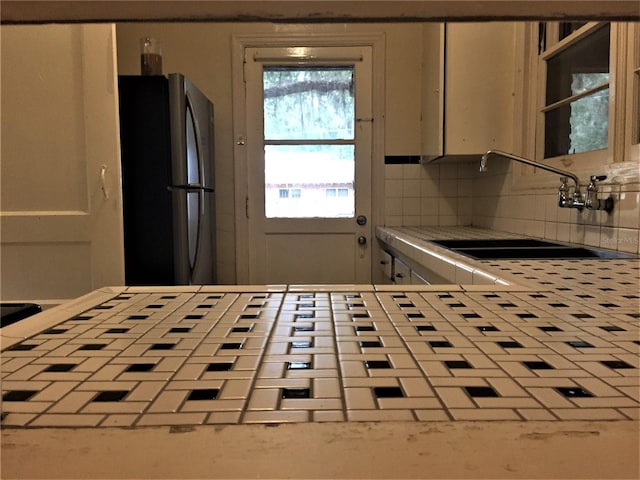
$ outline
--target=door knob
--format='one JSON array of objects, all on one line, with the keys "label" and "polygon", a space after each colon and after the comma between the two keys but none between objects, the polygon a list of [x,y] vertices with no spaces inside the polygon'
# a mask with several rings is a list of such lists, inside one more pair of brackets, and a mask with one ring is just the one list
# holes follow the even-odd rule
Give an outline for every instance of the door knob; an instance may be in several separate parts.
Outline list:
[{"label": "door knob", "polygon": [[359,236],[357,240],[359,245],[365,245],[367,242],[367,240],[365,236]]}]

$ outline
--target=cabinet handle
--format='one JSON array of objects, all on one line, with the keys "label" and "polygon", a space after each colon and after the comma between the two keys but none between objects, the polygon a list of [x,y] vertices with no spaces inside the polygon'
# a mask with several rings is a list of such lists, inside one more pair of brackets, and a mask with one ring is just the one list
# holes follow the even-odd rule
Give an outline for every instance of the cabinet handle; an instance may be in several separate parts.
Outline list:
[{"label": "cabinet handle", "polygon": [[397,273],[395,276],[398,278],[402,278],[405,276],[401,273]]}]

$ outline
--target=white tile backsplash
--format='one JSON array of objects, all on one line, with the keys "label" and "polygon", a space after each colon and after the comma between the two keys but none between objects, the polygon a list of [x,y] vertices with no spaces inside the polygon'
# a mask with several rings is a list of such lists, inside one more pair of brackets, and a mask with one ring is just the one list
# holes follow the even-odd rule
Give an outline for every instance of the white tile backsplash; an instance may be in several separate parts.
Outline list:
[{"label": "white tile backsplash", "polygon": [[554,187],[527,191],[514,189],[510,165],[506,162],[494,162],[489,172],[478,175],[476,163],[440,163],[428,165],[385,165],[385,226],[477,226],[535,237],[594,246],[633,253],[640,253],[640,183],[600,185],[600,198],[610,194],[616,202],[612,213],[593,211],[559,208],[557,204],[557,192]]}]

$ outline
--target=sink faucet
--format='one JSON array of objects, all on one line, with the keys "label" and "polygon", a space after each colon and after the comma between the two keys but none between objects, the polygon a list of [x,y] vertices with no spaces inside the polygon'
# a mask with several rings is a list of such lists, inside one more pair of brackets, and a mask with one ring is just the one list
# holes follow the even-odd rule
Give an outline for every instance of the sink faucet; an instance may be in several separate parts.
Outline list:
[{"label": "sink faucet", "polygon": [[[580,210],[584,208],[595,210],[603,210],[610,212],[613,208],[613,200],[611,197],[604,200],[597,199],[597,189],[596,182],[602,180],[606,179],[606,176],[591,176],[586,198],[583,198],[580,188],[580,183],[578,177],[570,172],[505,152],[496,150],[489,150],[481,157],[480,168],[481,173],[488,171],[487,163],[489,156],[495,155],[503,157],[545,170],[557,174],[561,176],[561,184],[558,190],[558,206],[562,208],[576,208]],[[574,184],[573,194],[570,193],[570,189],[567,182],[570,177]]]}]

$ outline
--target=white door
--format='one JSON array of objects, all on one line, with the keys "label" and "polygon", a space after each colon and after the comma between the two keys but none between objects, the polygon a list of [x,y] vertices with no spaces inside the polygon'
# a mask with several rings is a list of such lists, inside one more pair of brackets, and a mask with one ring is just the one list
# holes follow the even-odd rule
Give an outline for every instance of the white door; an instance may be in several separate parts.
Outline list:
[{"label": "white door", "polygon": [[120,185],[118,113],[115,48],[115,25],[72,25],[2,26],[2,119],[1,262],[2,300],[40,300],[74,298],[101,286],[122,284],[124,280],[123,267],[122,215]]},{"label": "white door", "polygon": [[297,48],[245,48],[246,114],[247,124],[246,135],[248,186],[247,210],[249,235],[249,278],[252,283],[369,283],[371,279],[371,221],[372,89],[372,47],[301,47]]}]

